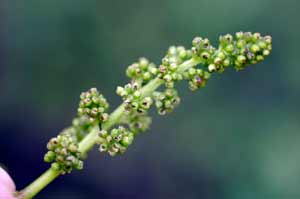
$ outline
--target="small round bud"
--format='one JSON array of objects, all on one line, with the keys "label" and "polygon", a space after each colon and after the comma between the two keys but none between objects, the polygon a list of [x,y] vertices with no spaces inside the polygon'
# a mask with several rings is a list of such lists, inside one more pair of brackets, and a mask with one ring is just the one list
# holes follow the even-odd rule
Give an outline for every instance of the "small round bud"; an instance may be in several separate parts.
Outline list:
[{"label": "small round bud", "polygon": [[44,161],[50,163],[48,162],[52,162],[55,158],[56,156],[54,152],[53,151],[49,151],[45,154],[44,159]]},{"label": "small round bud", "polygon": [[221,51],[221,53],[220,51],[217,55],[218,58],[222,60],[226,58],[225,54]]},{"label": "small round bud", "polygon": [[246,57],[242,55],[240,55],[237,57],[237,61],[240,63],[245,63],[246,61]]},{"label": "small round bud", "polygon": [[263,53],[264,56],[268,56],[270,53],[270,51],[268,50],[264,50]]},{"label": "small round bud", "polygon": [[138,90],[134,92],[133,95],[135,98],[139,98],[141,96],[141,92]]},{"label": "small round bud", "polygon": [[195,46],[199,45],[201,43],[202,39],[201,37],[195,37],[192,42],[192,45]]},{"label": "small round bud", "polygon": [[149,61],[145,58],[140,58],[139,63],[139,64],[142,69],[146,69],[149,63]]},{"label": "small round bud", "polygon": [[119,96],[123,96],[127,93],[125,93],[125,89],[122,87],[118,86],[116,90],[116,92]]},{"label": "small round bud", "polygon": [[73,153],[74,153],[78,151],[78,146],[75,144],[70,144],[68,150]]},{"label": "small round bud", "polygon": [[146,80],[150,80],[151,76],[151,73],[149,72],[145,72],[143,75],[143,79]]},{"label": "small round bud", "polygon": [[210,64],[208,67],[209,72],[213,72],[216,71],[216,66],[214,64]]},{"label": "small round bud", "polygon": [[234,46],[231,44],[230,44],[226,46],[225,49],[226,51],[230,53],[234,51]]},{"label": "small round bud", "polygon": [[258,55],[256,58],[257,61],[263,61],[264,59],[265,58],[261,55]]},{"label": "small round bud", "polygon": [[272,43],[272,37],[268,35],[269,36],[265,36],[264,38],[267,43],[270,44]]},{"label": "small round bud", "polygon": [[230,60],[229,59],[225,59],[223,62],[224,67],[228,67],[230,64]]},{"label": "small round bud", "polygon": [[99,150],[100,152],[104,152],[108,150],[108,145],[104,143],[100,145]]},{"label": "small round bud", "polygon": [[51,166],[51,168],[57,171],[60,170],[60,165],[57,163],[52,163]]},{"label": "small round bud", "polygon": [[222,63],[222,59],[219,57],[218,57],[214,59],[214,64],[219,65]]},{"label": "small round bud", "polygon": [[260,47],[258,45],[254,44],[250,47],[250,51],[254,53],[258,52],[260,49]]},{"label": "small round bud", "polygon": [[177,68],[178,67],[176,63],[171,63],[170,66],[170,70],[175,71]]},{"label": "small round bud", "polygon": [[237,41],[237,47],[240,48],[244,48],[246,44],[246,41],[244,40],[241,40]]}]

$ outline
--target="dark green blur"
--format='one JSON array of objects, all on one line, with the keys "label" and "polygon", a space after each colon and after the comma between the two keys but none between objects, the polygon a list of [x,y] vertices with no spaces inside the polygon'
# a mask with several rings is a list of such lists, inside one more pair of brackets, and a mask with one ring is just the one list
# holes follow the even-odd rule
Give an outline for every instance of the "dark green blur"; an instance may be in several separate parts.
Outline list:
[{"label": "dark green blur", "polygon": [[[1,93],[0,106],[0,136],[0,162],[10,170],[20,189],[38,176],[48,165],[43,162],[43,155],[46,151],[46,142],[69,124],[76,113],[80,93],[92,87],[97,87],[109,101],[112,111],[122,100],[115,93],[115,87],[128,83],[125,72],[127,66],[143,55],[158,65],[170,45],[183,45],[190,49],[192,39],[196,36],[208,37],[216,47],[219,35],[241,31],[259,32],[273,37],[273,51],[265,60],[240,72],[229,69],[222,74],[214,74],[205,88],[195,92],[189,91],[187,83],[180,83],[179,94],[182,100],[180,105],[173,113],[166,116],[159,116],[153,110],[153,123],[151,129],[138,137],[123,156],[112,158],[95,150],[87,158],[84,170],[60,178],[46,190],[40,194],[40,198],[77,193],[76,198],[102,198],[142,198],[235,199],[300,198],[300,77],[299,55],[300,33],[300,1],[292,0],[168,0],[105,1],[89,0],[84,1],[76,0],[5,0],[0,3],[1,20],[0,47],[0,89]],[[17,157],[31,165],[26,171],[13,157]]]}]

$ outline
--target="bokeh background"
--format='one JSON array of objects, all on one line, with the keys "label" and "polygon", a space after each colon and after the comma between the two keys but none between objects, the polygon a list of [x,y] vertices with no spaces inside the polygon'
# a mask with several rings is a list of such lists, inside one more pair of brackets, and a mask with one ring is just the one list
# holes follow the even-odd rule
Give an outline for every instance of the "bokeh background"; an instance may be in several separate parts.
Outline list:
[{"label": "bokeh background", "polygon": [[57,198],[150,199],[182,198],[187,199],[272,199],[300,199],[300,111],[299,107],[300,87],[299,45],[300,41],[300,1],[294,0],[137,0],[130,1],[71,0],[1,0],[0,5],[0,92],[0,164],[6,167],[16,182],[19,190],[39,176],[49,165],[43,162],[43,155],[46,151],[45,145],[49,139],[70,123],[75,114],[80,92],[95,86],[109,99],[112,109],[120,103],[121,99],[114,93],[116,86],[125,84],[128,80],[124,73],[126,67],[141,56],[145,56],[156,63],[160,63],[169,45],[182,45],[189,47],[194,36],[208,37],[217,45],[218,35],[240,31],[256,31],[273,36],[273,52],[265,61],[238,73],[233,70],[228,70],[222,75],[215,75],[204,90],[194,93],[189,92],[185,83],[179,84],[182,103],[171,115],[162,118],[154,113],[152,129],[138,137],[125,155],[112,158],[100,153],[95,149],[89,155],[83,171],[76,171],[55,181],[39,194],[36,198],[44,199]]}]

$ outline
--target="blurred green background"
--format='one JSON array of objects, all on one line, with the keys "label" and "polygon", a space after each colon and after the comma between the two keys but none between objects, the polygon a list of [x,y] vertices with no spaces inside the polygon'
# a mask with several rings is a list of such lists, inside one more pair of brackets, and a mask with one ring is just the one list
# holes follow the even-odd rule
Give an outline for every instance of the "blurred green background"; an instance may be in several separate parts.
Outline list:
[{"label": "blurred green background", "polygon": [[126,67],[143,55],[158,64],[170,45],[183,45],[190,48],[192,38],[198,35],[209,38],[216,46],[219,34],[233,33],[240,31],[260,32],[264,35],[270,34],[273,38],[273,52],[265,61],[238,73],[233,70],[228,70],[222,75],[215,75],[206,88],[195,93],[189,91],[186,84],[179,84],[182,103],[171,115],[162,118],[154,113],[152,129],[138,137],[124,156],[112,158],[93,150],[86,161],[85,169],[60,178],[47,187],[37,198],[125,198],[249,199],[275,199],[300,198],[300,157],[299,153],[300,133],[300,111],[299,107],[300,89],[299,45],[300,41],[300,1],[292,0],[152,0],[119,1],[83,0],[1,0],[0,5],[1,30],[0,35],[0,111],[0,163],[6,167],[15,180],[18,188],[22,188],[41,174],[49,166],[42,161],[47,140],[68,125],[75,114],[80,92],[92,87],[97,87],[109,99],[112,109],[122,101],[115,93],[116,86],[125,84],[128,80],[125,75]]}]

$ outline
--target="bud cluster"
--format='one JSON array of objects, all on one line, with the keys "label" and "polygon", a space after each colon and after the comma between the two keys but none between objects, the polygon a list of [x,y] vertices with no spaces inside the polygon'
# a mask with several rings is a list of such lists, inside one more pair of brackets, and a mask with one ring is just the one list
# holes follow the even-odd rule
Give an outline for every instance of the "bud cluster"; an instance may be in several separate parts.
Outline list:
[{"label": "bud cluster", "polygon": [[176,90],[174,89],[167,89],[163,92],[155,92],[153,93],[155,101],[155,104],[158,110],[158,114],[163,115],[164,115],[173,111],[174,108],[180,103],[180,99]]},{"label": "bud cluster", "polygon": [[202,64],[207,67],[212,61],[212,57],[216,50],[210,43],[209,39],[200,37],[195,37],[192,42],[192,52],[194,56],[200,59]]},{"label": "bud cluster", "polygon": [[97,89],[96,88],[92,88],[86,92],[83,92],[80,96],[80,101],[78,111],[78,115],[87,117],[90,121],[91,122],[97,122],[101,123],[107,121],[108,117],[108,115],[106,112],[109,107],[109,105],[103,95],[99,93]]},{"label": "bud cluster", "polygon": [[133,141],[134,137],[134,133],[131,132],[127,129],[122,126],[117,127],[119,128],[113,128],[109,134],[106,130],[102,130],[98,133],[100,138],[98,144],[100,145],[99,147],[99,151],[102,152],[108,152],[110,156],[114,156],[117,154],[121,154],[125,152],[128,147]]},{"label": "bud cluster", "polygon": [[253,34],[249,32],[237,32],[234,39],[232,35],[228,34],[219,37],[219,41],[220,43],[218,49],[216,49],[212,46],[207,38],[196,37],[192,43],[192,51],[195,56],[201,59],[201,62],[207,67],[210,72],[218,71],[219,72],[223,72],[226,67],[233,65],[238,70],[244,69],[247,65],[251,64],[255,64],[263,60],[265,56],[269,55],[272,48],[272,40],[270,36],[262,37],[259,32]]},{"label": "bud cluster", "polygon": [[69,173],[74,169],[79,169],[79,170],[83,168],[83,163],[81,159],[80,158],[80,153],[78,150],[78,145],[76,140],[70,134],[66,132],[62,132],[61,134],[54,138],[53,138],[48,142],[47,147],[49,151],[45,154],[44,159],[45,162],[53,162],[52,164],[52,168],[56,170],[60,170],[62,174]]},{"label": "bud cluster", "polygon": [[126,75],[130,78],[136,81],[146,83],[150,80],[155,76],[157,75],[158,71],[158,70],[154,63],[150,63],[147,58],[140,58],[139,61],[134,63],[129,66],[128,67],[126,71]]},{"label": "bud cluster", "polygon": [[[233,64],[234,64],[236,69],[239,70],[243,69],[246,65],[253,64],[255,64],[259,62],[264,60],[265,57],[269,55],[272,49],[271,44],[272,46],[272,39],[270,36],[266,36],[262,37],[260,33],[256,33],[252,34],[251,32],[240,32],[236,33],[236,48],[233,54],[234,55]],[[224,42],[220,42],[222,46],[222,44]]]},{"label": "bud cluster", "polygon": [[205,86],[207,81],[210,77],[210,73],[201,69],[191,68],[184,72],[184,78],[188,80],[189,80],[189,86],[190,90],[194,91],[200,88]]},{"label": "bud cluster", "polygon": [[153,102],[152,98],[150,97],[142,97],[142,94],[140,88],[141,86],[142,85],[134,81],[128,84],[127,84],[123,87],[118,86],[116,92],[117,94],[123,98],[125,106],[125,110],[127,114],[132,113],[144,114],[149,109]]},{"label": "bud cluster", "polygon": [[[78,150],[78,142],[82,140],[95,125],[99,125],[100,129],[100,132],[97,141],[100,152],[107,152],[112,156],[124,153],[131,144],[138,133],[147,130],[151,123],[151,117],[148,116],[148,111],[154,102],[158,112],[161,116],[171,112],[181,102],[177,91],[174,87],[175,82],[183,79],[188,81],[190,90],[194,91],[205,86],[213,71],[223,72],[228,66],[232,65],[238,70],[244,69],[247,65],[256,63],[263,60],[269,54],[272,49],[272,38],[269,36],[262,36],[258,33],[242,32],[237,32],[234,38],[230,33],[220,37],[218,48],[213,47],[207,38],[197,37],[192,41],[192,49],[188,50],[181,46],[171,46],[168,50],[159,68],[145,58],[141,58],[136,62],[130,65],[126,71],[127,76],[131,78],[131,82],[122,87],[117,87],[116,93],[123,98],[125,114],[119,111],[114,112],[108,125],[101,125],[100,124],[108,120],[107,110],[109,105],[104,97],[94,88],[82,93],[80,97],[80,101],[78,111],[78,117],[73,120],[72,126],[66,129],[58,136],[50,140],[47,146],[49,150],[45,156],[45,162],[52,162],[52,167],[63,173],[71,172],[72,169],[81,169],[83,165],[81,160],[82,156]],[[127,127],[120,126],[109,131],[101,128],[109,128],[110,126],[123,124]],[[165,86],[165,90],[161,92],[155,91],[163,82]],[[195,65],[201,64],[206,68],[200,69]]]},{"label": "bud cluster", "polygon": [[186,50],[184,47],[180,46],[176,47],[177,46],[171,46],[168,50],[166,56],[162,59],[162,63],[159,68],[159,72],[158,77],[164,80],[165,82],[165,86],[168,88],[173,88],[174,86],[174,82],[177,81],[182,80],[183,78],[182,74],[179,72],[177,70],[180,64],[189,59],[192,57],[192,53],[190,50]]}]

